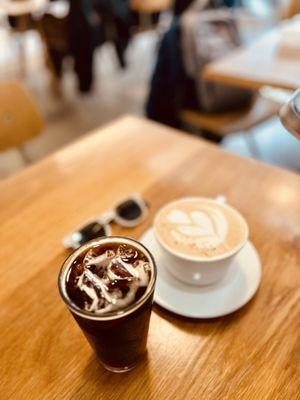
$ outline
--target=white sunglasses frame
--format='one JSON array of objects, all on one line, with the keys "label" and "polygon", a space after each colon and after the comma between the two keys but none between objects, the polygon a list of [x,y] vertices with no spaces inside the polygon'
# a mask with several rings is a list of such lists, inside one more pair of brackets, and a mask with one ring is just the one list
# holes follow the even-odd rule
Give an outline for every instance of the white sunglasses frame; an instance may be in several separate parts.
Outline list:
[{"label": "white sunglasses frame", "polygon": [[[148,214],[148,207],[145,201],[139,193],[133,193],[133,194],[117,203],[112,211],[105,212],[99,216],[85,221],[85,222],[76,228],[69,234],[63,238],[62,243],[65,248],[70,249],[70,248],[75,250],[81,246],[79,243],[80,237],[80,230],[87,225],[94,222],[97,222],[103,226],[105,232],[105,236],[110,236],[112,233],[111,222],[114,222],[123,227],[131,228],[136,226],[143,222]],[[127,220],[119,216],[116,211],[118,207],[127,201],[129,201],[133,199],[140,208],[141,212],[140,216],[134,220]]]}]

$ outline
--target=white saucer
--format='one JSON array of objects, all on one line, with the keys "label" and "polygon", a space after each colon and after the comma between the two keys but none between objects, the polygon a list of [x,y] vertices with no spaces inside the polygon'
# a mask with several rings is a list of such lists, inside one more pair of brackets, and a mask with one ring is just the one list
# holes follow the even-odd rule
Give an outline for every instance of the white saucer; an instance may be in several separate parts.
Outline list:
[{"label": "white saucer", "polygon": [[226,278],[222,281],[210,286],[196,287],[182,282],[173,277],[164,266],[164,256],[154,236],[153,229],[149,228],[139,240],[150,250],[156,260],[158,273],[154,298],[155,302],[162,307],[170,311],[183,316],[195,318],[213,318],[223,316],[233,312],[245,305],[254,295],[258,288],[261,278],[261,265],[259,256],[254,246],[251,242],[247,242],[244,247],[237,256],[235,262]]}]

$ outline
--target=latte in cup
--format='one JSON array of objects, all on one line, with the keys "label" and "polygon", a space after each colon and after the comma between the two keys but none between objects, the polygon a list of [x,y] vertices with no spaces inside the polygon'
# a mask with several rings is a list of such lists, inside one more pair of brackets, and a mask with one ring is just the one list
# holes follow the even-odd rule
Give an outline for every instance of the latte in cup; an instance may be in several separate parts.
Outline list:
[{"label": "latte in cup", "polygon": [[154,229],[156,237],[161,245],[167,250],[181,258],[203,261],[207,261],[224,258],[237,252],[245,243],[248,237],[248,227],[246,222],[239,212],[227,205],[212,199],[197,197],[179,199],[167,204],[157,213],[154,223]]}]

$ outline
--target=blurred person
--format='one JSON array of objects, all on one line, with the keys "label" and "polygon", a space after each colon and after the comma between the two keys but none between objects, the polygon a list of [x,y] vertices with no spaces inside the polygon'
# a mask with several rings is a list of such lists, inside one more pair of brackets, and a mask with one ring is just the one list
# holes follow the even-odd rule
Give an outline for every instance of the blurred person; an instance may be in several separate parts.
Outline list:
[{"label": "blurred person", "polygon": [[[195,0],[175,0],[173,10],[175,16],[181,15],[194,1]],[[223,7],[221,6],[234,7],[238,2],[238,0],[216,0],[212,3],[214,3],[214,6]]]},{"label": "blurred person", "polygon": [[73,58],[74,62],[74,69],[78,78],[78,87],[81,92],[90,92],[94,80],[93,69],[94,52],[97,47],[110,40],[114,45],[120,65],[123,69],[126,65],[125,56],[125,52],[131,37],[131,28],[134,23],[134,15],[130,9],[128,0],[68,0],[70,5],[68,15],[64,18],[59,18],[47,13],[43,16],[41,22],[53,69],[57,77],[60,78],[62,74],[62,67],[64,58],[68,56]]},{"label": "blurred person", "polygon": [[225,55],[241,44],[240,36],[232,12],[226,8],[220,7],[219,1],[200,0],[192,3],[181,16],[175,17],[173,23],[162,39],[158,53],[157,59],[150,85],[149,93],[146,105],[146,113],[149,118],[176,127],[180,127],[179,112],[182,108],[191,108],[206,112],[225,112],[240,108],[249,104],[253,99],[253,91],[206,82],[201,75],[201,71],[208,62]]}]

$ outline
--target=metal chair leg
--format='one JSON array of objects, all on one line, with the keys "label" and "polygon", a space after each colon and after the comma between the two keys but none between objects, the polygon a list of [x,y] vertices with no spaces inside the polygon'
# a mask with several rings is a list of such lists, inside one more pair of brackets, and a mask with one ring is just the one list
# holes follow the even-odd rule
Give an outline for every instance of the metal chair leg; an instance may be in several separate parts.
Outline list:
[{"label": "metal chair leg", "polygon": [[249,131],[245,134],[244,138],[251,155],[256,159],[258,159],[262,160],[263,159],[262,154],[258,146],[254,136],[253,132]]},{"label": "metal chair leg", "polygon": [[19,153],[24,163],[24,164],[28,164],[31,163],[31,160],[27,153],[25,149],[22,145],[19,145],[18,148]]}]

